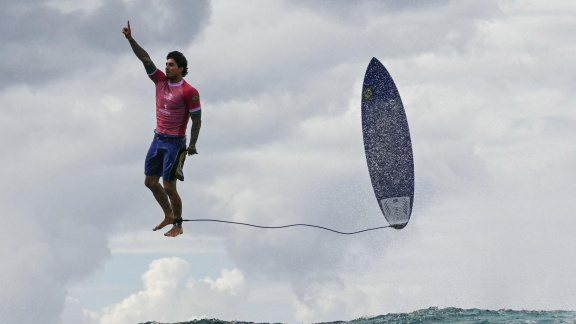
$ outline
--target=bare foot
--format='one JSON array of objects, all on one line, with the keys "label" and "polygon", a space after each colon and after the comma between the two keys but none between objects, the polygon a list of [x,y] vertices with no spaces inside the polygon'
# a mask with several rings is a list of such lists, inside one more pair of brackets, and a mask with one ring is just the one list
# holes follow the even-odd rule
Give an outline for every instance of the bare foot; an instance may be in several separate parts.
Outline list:
[{"label": "bare foot", "polygon": [[171,218],[165,217],[165,219],[152,230],[155,231],[156,231],[161,229],[170,224],[173,224],[173,219]]},{"label": "bare foot", "polygon": [[169,231],[164,234],[165,236],[170,237],[175,237],[180,235],[183,234],[183,230],[181,226],[175,225],[169,230]]}]

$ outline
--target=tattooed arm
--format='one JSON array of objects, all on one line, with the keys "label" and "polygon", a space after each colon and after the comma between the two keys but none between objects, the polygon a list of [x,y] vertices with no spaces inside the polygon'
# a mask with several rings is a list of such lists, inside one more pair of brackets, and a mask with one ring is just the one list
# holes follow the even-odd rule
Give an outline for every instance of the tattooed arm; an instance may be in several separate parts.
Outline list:
[{"label": "tattooed arm", "polygon": [[196,149],[196,143],[199,136],[201,125],[201,114],[202,113],[199,112],[195,113],[190,113],[190,117],[192,121],[190,143],[187,149],[189,155],[199,154],[198,153]]},{"label": "tattooed arm", "polygon": [[152,73],[156,68],[149,55],[132,37],[131,32],[130,22],[128,20],[127,27],[122,28],[122,32],[128,40],[134,53],[140,60],[144,65],[148,73]]}]

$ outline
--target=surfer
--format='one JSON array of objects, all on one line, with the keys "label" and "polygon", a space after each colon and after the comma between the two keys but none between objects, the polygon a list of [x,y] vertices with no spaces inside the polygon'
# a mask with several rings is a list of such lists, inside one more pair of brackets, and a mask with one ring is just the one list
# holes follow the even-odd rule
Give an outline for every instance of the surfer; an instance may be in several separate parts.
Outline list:
[{"label": "surfer", "polygon": [[[156,67],[148,54],[133,38],[131,32],[129,20],[126,27],[122,28],[122,32],[128,41],[134,53],[143,64],[150,79],[155,83],[156,93],[156,128],[154,132],[154,136],[145,160],[145,186],[150,189],[154,197],[164,212],[164,220],[152,230],[157,231],[168,225],[173,224],[172,228],[163,235],[175,237],[183,233],[182,224],[182,202],[177,190],[177,180],[184,181],[183,166],[186,156],[197,154],[196,145],[201,126],[201,107],[198,91],[182,78],[188,74],[187,61],[182,53],[175,51],[168,53],[166,60],[165,73]],[[186,147],[186,131],[189,117],[192,121],[191,132],[189,145]],[[161,185],[160,178],[163,180]]]}]

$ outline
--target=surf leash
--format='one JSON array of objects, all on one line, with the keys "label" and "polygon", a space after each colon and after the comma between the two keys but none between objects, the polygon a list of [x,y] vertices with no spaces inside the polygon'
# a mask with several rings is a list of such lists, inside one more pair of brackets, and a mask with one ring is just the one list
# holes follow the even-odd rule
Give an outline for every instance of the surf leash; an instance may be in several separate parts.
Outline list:
[{"label": "surf leash", "polygon": [[365,229],[357,231],[349,232],[344,232],[336,230],[321,226],[308,224],[294,224],[279,226],[263,226],[246,223],[230,221],[221,220],[213,219],[178,219],[174,220],[174,225],[180,225],[184,222],[214,222],[230,224],[236,225],[240,225],[252,227],[266,229],[277,229],[293,227],[301,226],[321,229],[344,235],[350,235],[357,234],[369,231],[387,228],[393,228],[393,225],[383,226]]}]

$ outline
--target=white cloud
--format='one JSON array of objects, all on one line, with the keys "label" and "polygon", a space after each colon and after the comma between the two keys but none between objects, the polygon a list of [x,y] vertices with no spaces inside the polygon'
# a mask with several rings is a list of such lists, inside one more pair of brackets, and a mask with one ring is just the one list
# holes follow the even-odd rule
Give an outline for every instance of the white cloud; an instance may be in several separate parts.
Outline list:
[{"label": "white cloud", "polygon": [[238,269],[228,270],[222,270],[220,277],[215,279],[207,278],[198,281],[191,276],[189,263],[179,258],[174,257],[155,260],[142,277],[144,286],[142,290],[129,296],[118,304],[105,308],[99,316],[98,324],[115,323],[133,323],[149,321],[171,322],[204,318],[203,312],[207,310],[215,310],[214,303],[218,302],[218,308],[225,309],[231,307],[245,296],[243,275]]}]

